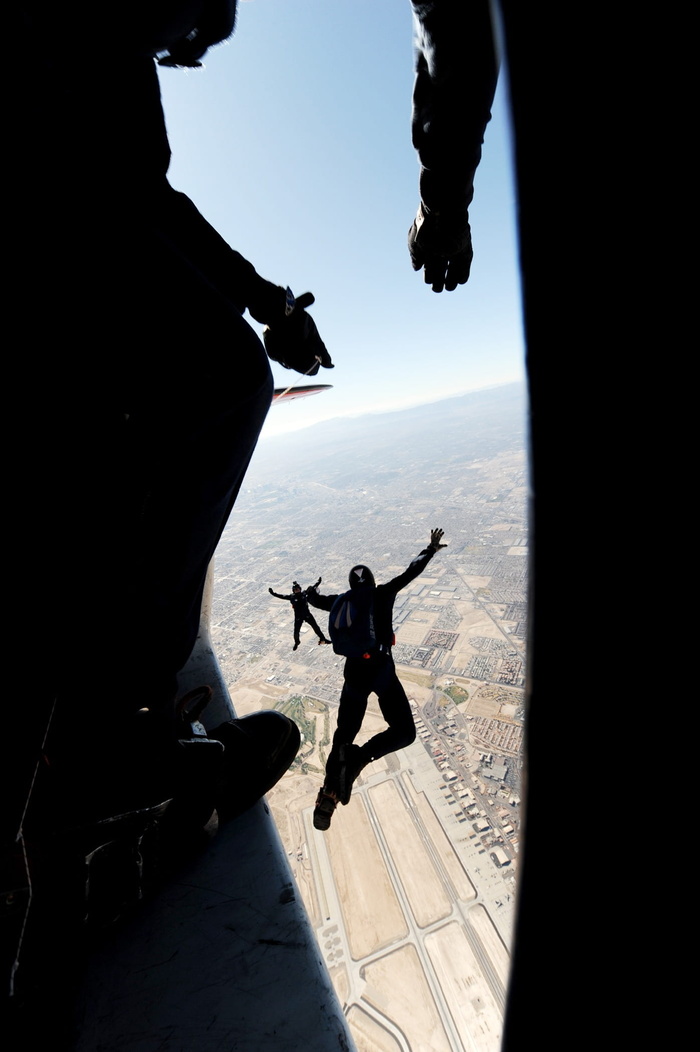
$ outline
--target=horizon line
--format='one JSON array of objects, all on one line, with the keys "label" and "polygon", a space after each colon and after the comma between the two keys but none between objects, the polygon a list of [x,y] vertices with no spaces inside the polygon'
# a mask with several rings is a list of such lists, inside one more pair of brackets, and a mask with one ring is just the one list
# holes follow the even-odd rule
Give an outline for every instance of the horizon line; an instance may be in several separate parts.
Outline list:
[{"label": "horizon line", "polygon": [[478,387],[465,389],[447,394],[433,396],[393,405],[388,405],[359,410],[349,410],[334,413],[325,418],[299,424],[271,434],[265,434],[264,427],[258,440],[272,439],[331,422],[336,420],[349,419],[357,419],[365,416],[389,414],[453,399],[476,393],[514,384],[527,384],[525,375],[516,378],[489,383]]}]

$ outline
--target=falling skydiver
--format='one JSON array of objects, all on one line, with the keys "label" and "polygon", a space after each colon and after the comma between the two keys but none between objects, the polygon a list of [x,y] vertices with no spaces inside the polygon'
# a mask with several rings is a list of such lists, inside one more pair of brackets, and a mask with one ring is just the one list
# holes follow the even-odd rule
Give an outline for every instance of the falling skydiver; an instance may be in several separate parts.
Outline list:
[{"label": "falling skydiver", "polygon": [[[365,766],[373,760],[408,746],[415,740],[415,724],[408,699],[396,673],[392,653],[394,638],[392,619],[393,606],[398,592],[423,572],[435,553],[446,545],[442,543],[443,529],[432,529],[428,546],[421,551],[404,572],[385,584],[376,585],[372,571],[363,564],[354,565],[349,574],[350,600],[355,601],[358,608],[372,606],[373,639],[360,656],[346,656],[343,686],[339,704],[337,726],[327,763],[324,784],[319,792],[314,813],[314,827],[327,830],[337,803],[348,804],[353,782]],[[370,693],[376,693],[380,709],[389,727],[360,746],[353,744],[363,722]],[[331,612],[341,597],[336,595],[325,596],[310,588],[307,599],[312,605]],[[332,618],[328,629],[334,637]],[[338,646],[334,639],[334,648],[339,653]]]},{"label": "falling skydiver", "polygon": [[267,589],[272,596],[291,602],[294,613],[294,651],[300,646],[300,633],[301,627],[304,622],[308,623],[318,637],[318,645],[330,644],[331,640],[326,638],[308,608],[308,593],[317,589],[323,579],[319,576],[318,580],[306,590],[302,590],[298,582],[294,581],[292,593],[288,594],[277,593],[271,588]]}]

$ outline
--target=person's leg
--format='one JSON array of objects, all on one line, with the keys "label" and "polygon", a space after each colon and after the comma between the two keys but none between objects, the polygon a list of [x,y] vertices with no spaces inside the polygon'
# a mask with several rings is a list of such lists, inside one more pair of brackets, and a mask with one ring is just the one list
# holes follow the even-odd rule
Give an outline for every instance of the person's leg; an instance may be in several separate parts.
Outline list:
[{"label": "person's leg", "polygon": [[312,614],[308,612],[305,618],[306,621],[310,626],[316,634],[320,642],[327,642],[326,638],[321,630]]},{"label": "person's leg", "polygon": [[336,793],[339,787],[340,751],[342,746],[353,743],[361,728],[366,710],[370,689],[369,677],[363,663],[346,659],[344,674],[344,682],[339,705],[337,725],[326,767],[325,785]]},{"label": "person's leg", "polygon": [[294,637],[294,645],[293,649],[295,650],[299,647],[300,643],[300,632],[301,626],[303,622],[303,617],[295,616],[293,633]]},{"label": "person's leg", "polygon": [[327,761],[324,784],[319,792],[315,807],[313,820],[315,828],[325,831],[329,828],[332,816],[338,801],[348,803],[342,796],[340,779],[342,768],[342,760],[345,750],[350,747],[361,728],[370,691],[371,672],[362,660],[346,659],[344,674],[344,683],[339,705],[337,726],[333,739],[332,748]]},{"label": "person's leg", "polygon": [[388,725],[387,729],[374,736],[362,746],[355,746],[350,739],[339,747],[337,776],[340,801],[346,805],[349,801],[353,784],[359,774],[368,763],[390,753],[406,747],[415,740],[416,732],[412,713],[405,691],[397,677],[393,660],[389,655],[378,660],[382,663],[376,666],[370,689],[377,694],[380,709]]},{"label": "person's leg", "polygon": [[416,734],[415,725],[410,705],[405,691],[396,674],[394,663],[392,657],[387,657],[375,680],[373,690],[377,694],[380,710],[388,725],[386,730],[372,737],[362,748],[368,762],[404,748],[411,744],[415,740]]}]

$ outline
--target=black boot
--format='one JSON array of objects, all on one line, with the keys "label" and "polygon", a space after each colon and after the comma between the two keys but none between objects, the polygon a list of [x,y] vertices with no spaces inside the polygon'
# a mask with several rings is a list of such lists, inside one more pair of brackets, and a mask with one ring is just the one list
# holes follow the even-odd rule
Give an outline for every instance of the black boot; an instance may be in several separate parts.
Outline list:
[{"label": "black boot", "polygon": [[211,732],[211,736],[222,742],[225,747],[222,782],[216,807],[222,818],[230,818],[240,814],[251,806],[273,787],[290,767],[298,751],[301,739],[298,727],[292,720],[276,710],[266,710],[226,722]]},{"label": "black boot", "polygon": [[313,824],[315,828],[324,831],[329,829],[332,817],[337,805],[337,800],[335,795],[329,791],[323,786],[320,790],[316,801],[313,818]]}]

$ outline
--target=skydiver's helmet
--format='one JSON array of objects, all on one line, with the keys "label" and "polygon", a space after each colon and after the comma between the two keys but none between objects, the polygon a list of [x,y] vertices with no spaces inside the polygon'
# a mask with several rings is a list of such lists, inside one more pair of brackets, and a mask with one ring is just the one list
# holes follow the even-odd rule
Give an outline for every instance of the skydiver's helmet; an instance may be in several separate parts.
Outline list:
[{"label": "skydiver's helmet", "polygon": [[375,587],[375,579],[371,570],[366,566],[362,564],[358,564],[351,569],[349,576],[349,583],[352,588]]},{"label": "skydiver's helmet", "polygon": [[301,587],[298,582],[294,581],[292,587],[293,591],[302,591]]}]

